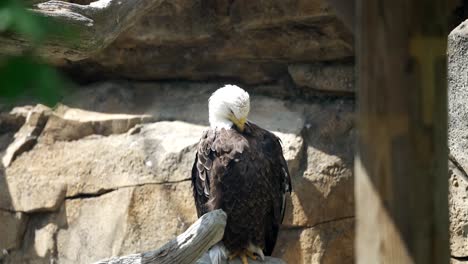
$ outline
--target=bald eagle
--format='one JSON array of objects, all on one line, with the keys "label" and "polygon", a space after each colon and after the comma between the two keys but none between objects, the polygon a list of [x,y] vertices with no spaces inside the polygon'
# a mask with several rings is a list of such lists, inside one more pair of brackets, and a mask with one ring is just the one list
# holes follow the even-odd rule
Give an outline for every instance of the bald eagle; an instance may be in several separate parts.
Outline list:
[{"label": "bald eagle", "polygon": [[279,228],[284,216],[286,195],[291,192],[291,182],[287,164],[283,155],[280,139],[270,132],[247,120],[250,108],[249,94],[238,86],[232,85],[226,85],[213,93],[209,99],[209,116],[210,128],[204,132],[198,144],[196,155],[192,170],[192,177],[193,191],[198,217],[215,209],[222,209],[228,214],[227,223],[222,241],[222,254],[231,258],[240,257],[244,264],[248,264],[248,258],[255,259],[259,258],[263,260],[265,255],[271,255],[277,239]]}]

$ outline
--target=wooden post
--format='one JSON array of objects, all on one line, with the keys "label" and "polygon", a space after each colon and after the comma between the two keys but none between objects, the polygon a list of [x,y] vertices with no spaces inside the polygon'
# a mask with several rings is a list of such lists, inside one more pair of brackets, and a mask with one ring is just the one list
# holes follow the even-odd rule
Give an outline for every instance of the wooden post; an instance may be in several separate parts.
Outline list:
[{"label": "wooden post", "polygon": [[448,0],[358,0],[356,7],[356,41],[358,85],[358,124],[359,128],[358,147],[355,163],[355,188],[357,221],[356,249],[357,263],[399,263],[449,264],[447,146],[446,27]]}]

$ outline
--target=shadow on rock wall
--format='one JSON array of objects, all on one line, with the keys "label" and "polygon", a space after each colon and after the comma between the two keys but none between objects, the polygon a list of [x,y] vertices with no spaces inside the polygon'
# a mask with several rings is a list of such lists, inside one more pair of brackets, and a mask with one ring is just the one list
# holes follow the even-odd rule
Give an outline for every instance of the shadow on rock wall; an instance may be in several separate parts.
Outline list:
[{"label": "shadow on rock wall", "polygon": [[300,168],[293,178],[293,193],[288,205],[283,228],[276,253],[291,263],[353,263],[354,218],[353,175],[352,177],[354,138],[353,105],[340,100],[318,105],[310,104],[305,109],[306,120],[302,134],[304,139],[303,160]]},{"label": "shadow on rock wall", "polygon": [[[13,206],[8,185],[6,181],[5,168],[1,162],[0,164],[0,221],[3,225],[0,225],[0,232],[1,236],[0,243],[0,263],[5,255],[9,254],[12,250],[16,250],[20,245],[21,237],[23,236],[27,220],[25,215],[22,213],[15,213]],[[3,157],[7,148],[14,140],[14,134],[19,128],[24,120],[25,119],[17,121],[11,116],[3,113],[0,117],[1,128],[0,129],[0,156]]]}]

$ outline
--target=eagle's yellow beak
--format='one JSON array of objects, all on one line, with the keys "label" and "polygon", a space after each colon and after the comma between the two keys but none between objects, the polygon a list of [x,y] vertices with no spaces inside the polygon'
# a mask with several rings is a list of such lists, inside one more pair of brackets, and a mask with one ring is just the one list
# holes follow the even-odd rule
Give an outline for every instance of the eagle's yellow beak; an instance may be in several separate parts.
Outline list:
[{"label": "eagle's yellow beak", "polygon": [[247,120],[244,116],[244,118],[237,119],[233,114],[232,116],[231,114],[230,119],[238,129],[241,132],[243,132],[245,127],[245,124]]}]

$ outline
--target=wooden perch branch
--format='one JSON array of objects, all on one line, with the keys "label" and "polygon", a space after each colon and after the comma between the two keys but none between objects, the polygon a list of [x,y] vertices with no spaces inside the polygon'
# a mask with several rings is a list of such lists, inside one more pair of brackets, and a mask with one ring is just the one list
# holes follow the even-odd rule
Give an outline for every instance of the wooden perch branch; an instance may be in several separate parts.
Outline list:
[{"label": "wooden perch branch", "polygon": [[159,249],[152,251],[120,257],[111,258],[94,263],[97,264],[129,264],[133,263],[150,264],[156,263],[160,264],[165,263],[171,263],[190,264],[194,263],[213,245],[222,239],[227,217],[225,213],[221,210],[216,210],[204,215],[200,218],[183,233],[167,243]]},{"label": "wooden perch branch", "polygon": [[[53,0],[43,3],[36,4],[31,10],[41,15],[54,18],[63,25],[69,26],[78,34],[73,40],[73,42],[59,37],[49,38],[40,48],[40,52],[42,56],[54,59],[59,59],[66,58],[70,60],[78,60],[86,58],[109,45],[119,34],[132,25],[140,17],[153,7],[160,4],[163,0],[101,0],[93,2],[88,5],[82,5],[61,1]],[[17,54],[21,52],[31,44],[15,35],[8,35],[6,36],[0,36],[0,53],[7,54]]]},{"label": "wooden perch branch", "polygon": [[[115,257],[99,261],[93,264],[170,264],[174,263],[183,264],[212,264],[210,260],[208,250],[215,244],[221,240],[223,236],[227,218],[226,214],[221,210],[216,210],[204,215],[193,224],[186,231],[156,250],[119,257]],[[258,261],[249,261],[250,264],[284,264],[286,263],[278,259],[267,257],[264,262]],[[238,259],[224,263],[227,264],[242,264]]]}]

